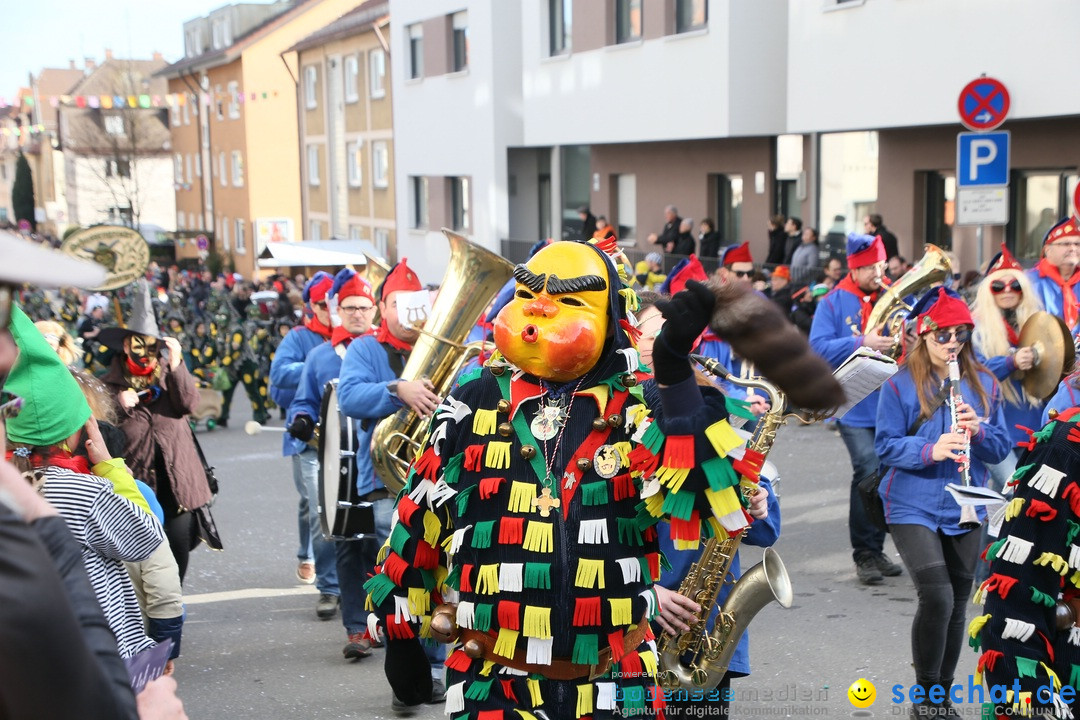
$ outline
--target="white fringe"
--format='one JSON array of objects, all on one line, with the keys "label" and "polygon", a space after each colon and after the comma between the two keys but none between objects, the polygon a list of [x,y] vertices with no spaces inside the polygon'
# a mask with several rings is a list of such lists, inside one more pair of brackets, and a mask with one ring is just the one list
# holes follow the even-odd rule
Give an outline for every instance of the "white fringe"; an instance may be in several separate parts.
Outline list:
[{"label": "white fringe", "polygon": [[417,621],[419,618],[411,614],[409,610],[409,602],[407,597],[394,596],[395,606],[395,617],[400,622],[408,622]]},{"label": "white fringe", "polygon": [[632,436],[632,441],[636,443],[642,443],[643,437],[646,431],[653,422],[652,418],[645,418],[637,428]]},{"label": "white fringe", "polygon": [[1038,470],[1028,481],[1029,486],[1041,491],[1052,498],[1056,496],[1061,479],[1064,477],[1065,473],[1054,468],[1044,464]]},{"label": "white fringe", "polygon": [[464,686],[466,681],[461,681],[446,689],[444,714],[449,715],[462,712],[465,706],[464,701]]},{"label": "white fringe", "polygon": [[440,419],[444,416],[449,415],[450,419],[458,423],[472,414],[472,410],[462,401],[460,401],[448,395],[437,408],[435,412],[435,416]]},{"label": "white fringe", "polygon": [[1069,634],[1068,643],[1075,646],[1080,646],[1080,628],[1074,625],[1069,628]]},{"label": "white fringe", "polygon": [[457,624],[462,628],[469,629],[473,629],[474,619],[474,603],[470,601],[463,601],[458,603],[457,610]]},{"label": "white fringe", "polygon": [[551,665],[553,638],[527,638],[527,651],[526,662],[530,664],[547,665]]},{"label": "white fringe", "polygon": [[1056,717],[1071,720],[1074,716],[1068,704],[1064,702],[1060,695],[1057,693],[1053,693],[1054,710]]},{"label": "white fringe", "polygon": [[499,666],[499,673],[507,675],[516,676],[526,677],[531,673],[506,666]]},{"label": "white fringe", "polygon": [[408,496],[419,506],[423,501],[429,509],[433,509],[431,503],[428,499],[428,495],[434,488],[434,484],[430,481],[426,479],[422,479]]},{"label": "white fringe", "polygon": [[498,584],[500,592],[521,592],[523,588],[523,563],[500,563]]},{"label": "white fringe", "polygon": [[1027,641],[1035,632],[1035,624],[1022,621],[1012,618],[1006,618],[1005,625],[1002,635],[1002,639],[1017,639],[1023,641]]},{"label": "white fringe", "polygon": [[1069,565],[1075,569],[1080,569],[1080,552],[1080,547],[1075,544],[1070,544],[1070,550]]},{"label": "white fringe", "polygon": [[651,618],[657,613],[659,609],[656,597],[654,591],[648,589],[638,594],[645,599],[646,607],[646,615]]},{"label": "white fringe", "polygon": [[1033,542],[1012,535],[1008,535],[1004,544],[999,548],[998,557],[1010,562],[1018,564],[1022,564],[1026,562],[1033,546]]},{"label": "white fringe", "polygon": [[613,682],[601,682],[596,684],[598,694],[596,702],[596,710],[616,710],[615,695],[616,684]]},{"label": "white fringe", "polygon": [[584,520],[580,522],[579,529],[578,544],[607,544],[609,540],[607,525],[606,520],[602,519]]},{"label": "white fringe", "polygon": [[436,456],[441,456],[441,446],[446,438],[449,422],[442,422],[432,433],[427,443],[432,447]]},{"label": "white fringe", "polygon": [[382,641],[384,638],[378,617],[376,613],[372,612],[368,614],[367,626],[369,637]]},{"label": "white fringe", "polygon": [[633,557],[627,558],[618,558],[616,561],[622,570],[624,583],[627,584],[636,583],[641,581],[641,565],[638,558]]},{"label": "white fringe", "polygon": [[435,507],[440,507],[448,500],[456,495],[457,491],[455,490],[443,480],[439,479],[429,494],[429,502],[433,503]]},{"label": "white fringe", "polygon": [[626,348],[617,350],[619,354],[623,355],[626,362],[626,373],[634,373],[639,367],[639,354],[637,349],[633,348]]},{"label": "white fringe", "polygon": [[448,554],[452,556],[457,554],[463,543],[465,534],[469,530],[474,526],[471,524],[463,528],[458,529],[453,532],[450,548],[448,550]]}]

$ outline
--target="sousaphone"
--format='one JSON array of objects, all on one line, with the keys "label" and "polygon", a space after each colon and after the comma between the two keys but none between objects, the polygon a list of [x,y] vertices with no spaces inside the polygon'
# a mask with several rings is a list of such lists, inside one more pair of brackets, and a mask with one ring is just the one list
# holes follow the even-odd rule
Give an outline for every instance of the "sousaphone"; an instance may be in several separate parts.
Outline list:
[{"label": "sousaphone", "polygon": [[98,263],[107,269],[106,281],[101,285],[90,289],[99,292],[118,289],[131,283],[143,275],[149,263],[149,247],[142,235],[130,227],[106,225],[97,225],[74,232],[61,243],[61,251],[70,256]]},{"label": "sousaphone", "polygon": [[1016,372],[1025,391],[1032,397],[1045,400],[1054,393],[1061,379],[1072,370],[1075,360],[1076,352],[1072,336],[1062,319],[1045,311],[1039,311],[1028,318],[1021,330],[1019,342],[1019,347],[1031,347],[1035,354],[1035,364],[1030,370]]}]

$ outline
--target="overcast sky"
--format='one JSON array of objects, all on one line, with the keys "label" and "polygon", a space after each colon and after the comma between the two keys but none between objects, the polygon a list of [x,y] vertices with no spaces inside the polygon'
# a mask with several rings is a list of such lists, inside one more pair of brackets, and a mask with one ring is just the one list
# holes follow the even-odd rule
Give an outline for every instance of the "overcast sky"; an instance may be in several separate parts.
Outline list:
[{"label": "overcast sky", "polygon": [[[116,58],[149,59],[154,51],[160,51],[170,63],[183,56],[182,23],[189,19],[205,15],[212,10],[232,3],[225,0],[12,0],[4,2],[3,21],[5,31],[0,56],[0,97],[10,103],[19,87],[28,85],[28,73],[38,74],[44,67],[68,67],[68,61],[73,58],[81,69],[83,57],[92,57],[98,62],[103,61],[105,48],[111,48]],[[268,0],[245,0],[263,4]]]}]

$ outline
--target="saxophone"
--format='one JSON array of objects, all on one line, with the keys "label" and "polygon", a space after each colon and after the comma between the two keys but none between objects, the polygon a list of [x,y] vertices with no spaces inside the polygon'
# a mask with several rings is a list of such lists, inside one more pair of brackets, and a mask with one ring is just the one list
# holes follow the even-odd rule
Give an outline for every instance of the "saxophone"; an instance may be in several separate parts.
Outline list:
[{"label": "saxophone", "polygon": [[[790,607],[793,595],[789,576],[778,554],[770,548],[765,549],[763,560],[748,570],[736,581],[730,580],[730,568],[745,534],[744,530],[734,537],[708,539],[698,561],[694,563],[678,589],[678,593],[694,600],[701,608],[689,630],[675,637],[663,633],[657,643],[660,687],[670,690],[681,688],[711,690],[720,682],[726,672],[742,634],[758,612],[774,599],[784,608]],[[776,386],[762,378],[737,379],[714,360],[695,355],[694,360],[702,364],[707,371],[738,385],[762,390],[769,398],[770,410],[761,417],[746,449],[767,455],[775,440],[776,432],[788,417],[785,413],[786,397]],[[707,628],[707,622],[721,590],[728,583],[732,584],[731,592],[721,607],[711,632]],[[757,489],[757,484],[740,479],[740,490],[747,501]]]}]

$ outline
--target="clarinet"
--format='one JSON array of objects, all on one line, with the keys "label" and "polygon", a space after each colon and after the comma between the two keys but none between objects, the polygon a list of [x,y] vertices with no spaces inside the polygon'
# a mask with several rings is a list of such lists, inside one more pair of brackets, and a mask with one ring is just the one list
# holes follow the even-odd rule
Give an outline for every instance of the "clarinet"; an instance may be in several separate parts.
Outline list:
[{"label": "clarinet", "polygon": [[[951,353],[947,361],[949,390],[947,402],[951,421],[951,432],[962,434],[965,438],[965,447],[959,452],[960,457],[957,461],[962,484],[966,487],[971,487],[970,462],[970,434],[968,429],[960,425],[958,420],[959,408],[963,401],[960,388],[960,371],[956,353]],[[973,505],[961,505],[960,528],[969,530],[977,528],[982,524]]]}]

